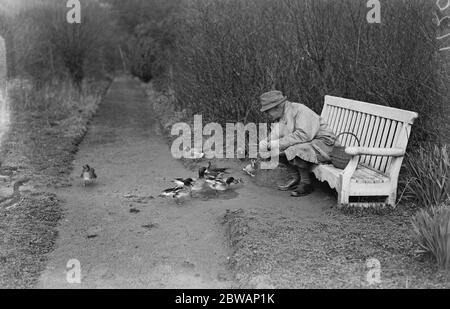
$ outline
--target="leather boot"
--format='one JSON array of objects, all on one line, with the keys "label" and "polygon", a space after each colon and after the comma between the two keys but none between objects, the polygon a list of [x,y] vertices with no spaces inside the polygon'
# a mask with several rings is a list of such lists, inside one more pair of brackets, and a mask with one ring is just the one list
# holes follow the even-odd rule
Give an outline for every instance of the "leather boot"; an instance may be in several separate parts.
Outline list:
[{"label": "leather boot", "polygon": [[314,191],[314,186],[311,184],[302,184],[298,186],[296,190],[291,193],[291,196],[296,197],[306,196],[310,194]]},{"label": "leather boot", "polygon": [[298,168],[291,165],[288,165],[291,169],[295,171],[295,176],[284,185],[282,185],[278,186],[278,189],[282,191],[287,191],[295,189],[297,187],[301,180],[301,176],[300,171]]},{"label": "leather boot", "polygon": [[301,178],[301,183],[297,188],[297,189],[290,194],[294,197],[298,197],[305,196],[310,194],[314,191],[314,187],[312,183],[313,180],[311,176],[311,172],[310,165],[306,165],[308,166],[303,166],[298,168],[298,171]]},{"label": "leather boot", "polygon": [[287,191],[292,190],[296,188],[300,182],[300,177],[296,177],[290,180],[284,185],[278,186],[278,189],[282,191]]}]

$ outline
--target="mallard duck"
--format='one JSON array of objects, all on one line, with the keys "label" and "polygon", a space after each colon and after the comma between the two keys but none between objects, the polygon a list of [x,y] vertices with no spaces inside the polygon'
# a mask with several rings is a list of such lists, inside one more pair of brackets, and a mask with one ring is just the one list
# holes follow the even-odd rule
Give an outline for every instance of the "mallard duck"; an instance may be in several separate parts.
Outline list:
[{"label": "mallard duck", "polygon": [[201,167],[200,169],[199,167],[198,173],[199,179],[204,179],[206,175],[207,168],[205,167]]},{"label": "mallard duck", "polygon": [[86,164],[87,165],[83,166],[83,170],[81,176],[84,187],[85,186],[94,182],[97,177],[96,172],[95,174],[95,169]]},{"label": "mallard duck", "polygon": [[201,167],[198,172],[199,178],[201,180],[214,180],[221,177],[225,173],[220,173],[208,172],[208,169],[205,167]]},{"label": "mallard duck", "polygon": [[179,187],[183,187],[187,184],[185,183],[191,184],[195,182],[195,180],[191,178],[184,179],[182,178],[177,178],[172,181]]},{"label": "mallard duck", "polygon": [[205,175],[208,176],[217,177],[215,178],[221,177],[225,174],[228,173],[229,168],[222,168],[212,167],[211,161],[210,163],[209,161],[208,166],[205,171]]},{"label": "mallard duck", "polygon": [[163,191],[159,196],[159,197],[164,198],[171,198],[178,199],[180,198],[189,196],[191,191],[190,188],[191,187],[173,187],[175,188],[170,188]]},{"label": "mallard duck", "polygon": [[207,168],[205,167],[201,167],[198,171],[198,179],[194,179],[193,178],[191,191],[193,192],[197,192],[202,191],[206,188],[206,180],[211,180],[216,179],[216,178],[210,175],[206,175],[206,172]]},{"label": "mallard duck", "polygon": [[167,189],[162,192],[159,196],[159,197],[164,198],[171,198],[178,199],[192,195],[191,194],[191,192],[193,181],[191,178],[187,179],[183,182],[183,186],[179,186],[172,188]]},{"label": "mallard duck", "polygon": [[179,178],[174,180],[173,182],[179,187],[184,187],[186,183],[190,183],[190,189],[191,193],[197,192],[201,191],[205,189],[205,184],[206,180],[205,175],[199,172],[199,179],[194,179],[190,178],[186,179]]},{"label": "mallard duck", "polygon": [[206,182],[210,188],[216,191],[225,191],[229,189],[234,185],[236,185],[243,182],[239,179],[235,179],[234,177],[230,177],[224,180],[222,179],[207,179]]}]

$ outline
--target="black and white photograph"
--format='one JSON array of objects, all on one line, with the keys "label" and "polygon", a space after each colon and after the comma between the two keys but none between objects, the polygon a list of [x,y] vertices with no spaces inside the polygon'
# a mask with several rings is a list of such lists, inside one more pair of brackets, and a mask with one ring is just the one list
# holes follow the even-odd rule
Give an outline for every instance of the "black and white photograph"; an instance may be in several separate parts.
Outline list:
[{"label": "black and white photograph", "polygon": [[172,291],[156,295],[166,304],[192,304],[204,307],[223,304],[280,304],[288,300],[284,290],[450,289],[450,0],[0,0],[0,290],[112,289]]}]

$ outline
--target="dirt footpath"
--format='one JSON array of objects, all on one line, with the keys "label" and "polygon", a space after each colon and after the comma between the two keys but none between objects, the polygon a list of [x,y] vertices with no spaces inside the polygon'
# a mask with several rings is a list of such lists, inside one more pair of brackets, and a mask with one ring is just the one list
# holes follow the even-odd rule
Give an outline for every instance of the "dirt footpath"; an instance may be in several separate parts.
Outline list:
[{"label": "dirt footpath", "polygon": [[[59,199],[63,200],[64,217],[59,228],[59,237],[55,250],[49,257],[49,262],[39,281],[38,288],[229,288],[234,286],[233,279],[227,267],[229,254],[227,241],[221,220],[228,209],[242,209],[246,210],[263,208],[284,217],[301,217],[305,220],[317,218],[335,202],[329,195],[319,192],[302,199],[288,198],[285,193],[257,186],[246,180],[245,186],[234,193],[207,200],[191,199],[179,206],[172,200],[165,200],[157,197],[160,192],[171,185],[170,180],[177,177],[196,177],[193,173],[171,157],[168,143],[161,134],[155,114],[138,82],[126,77],[115,79],[104,99],[74,162],[73,186],[55,191]],[[96,168],[99,178],[95,186],[85,188],[78,182],[83,164],[89,164]],[[69,284],[66,279],[66,263],[74,258],[81,262],[82,284]],[[233,171],[237,176],[243,177],[239,171]]]}]

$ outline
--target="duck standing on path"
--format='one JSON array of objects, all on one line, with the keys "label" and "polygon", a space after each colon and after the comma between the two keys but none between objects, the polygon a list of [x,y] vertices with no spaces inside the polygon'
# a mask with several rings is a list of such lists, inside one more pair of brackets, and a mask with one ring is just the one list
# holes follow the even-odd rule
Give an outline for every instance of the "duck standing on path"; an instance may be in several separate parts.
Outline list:
[{"label": "duck standing on path", "polygon": [[96,172],[95,174],[95,169],[86,164],[87,165],[83,166],[83,170],[81,175],[83,186],[85,186],[85,187],[89,184],[93,183],[97,177]]},{"label": "duck standing on path", "polygon": [[198,171],[198,179],[193,179],[191,189],[191,196],[194,197],[202,197],[204,192],[209,189],[209,187],[206,182],[207,180],[211,180],[216,179],[216,178],[210,175],[206,175],[206,172],[207,168],[205,167],[201,167]]},{"label": "duck standing on path", "polygon": [[[182,186],[178,186],[173,188],[170,188],[163,191],[159,196],[159,197],[164,198],[171,198],[175,199],[178,204],[179,200],[186,197],[191,196],[193,183],[193,179],[189,178],[185,180],[184,180]],[[176,180],[179,181],[181,180]]]},{"label": "duck standing on path", "polygon": [[225,191],[234,187],[234,186],[239,184],[243,182],[243,181],[239,179],[235,179],[234,177],[229,177],[225,180],[221,179],[207,179],[206,182],[210,188],[214,190],[217,196],[218,192],[219,191]]},{"label": "duck standing on path", "polygon": [[206,178],[205,173],[206,168],[202,168],[198,170],[199,179],[195,179],[189,178],[185,179],[181,178],[178,178],[172,181],[179,187],[184,187],[186,183],[189,183],[191,188],[191,192],[195,192],[202,191],[205,187],[205,182]]},{"label": "duck standing on path", "polygon": [[176,187],[183,187],[187,184],[191,184],[195,182],[195,180],[191,178],[184,179],[182,178],[177,178],[172,181],[178,186]]}]

